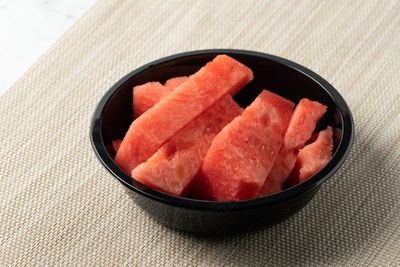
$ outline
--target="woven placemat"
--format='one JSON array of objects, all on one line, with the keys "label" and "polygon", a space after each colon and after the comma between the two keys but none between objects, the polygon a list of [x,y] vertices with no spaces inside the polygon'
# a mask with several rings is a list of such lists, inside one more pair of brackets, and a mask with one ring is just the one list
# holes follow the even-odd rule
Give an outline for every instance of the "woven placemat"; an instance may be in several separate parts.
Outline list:
[{"label": "woven placemat", "polygon": [[[75,265],[212,266],[346,266],[400,266],[400,1],[212,1],[104,1],[96,3],[0,100],[0,265],[56,266]],[[299,213],[285,222],[260,231],[212,240],[199,238],[166,228],[151,219],[129,199],[121,187],[101,166],[91,149],[88,130],[92,113],[101,96],[122,76],[145,63],[173,53],[207,48],[233,48],[254,50],[278,55],[300,63],[322,75],[338,89],[349,103],[356,125],[355,143],[351,155],[341,170],[326,183],[311,203]]]}]

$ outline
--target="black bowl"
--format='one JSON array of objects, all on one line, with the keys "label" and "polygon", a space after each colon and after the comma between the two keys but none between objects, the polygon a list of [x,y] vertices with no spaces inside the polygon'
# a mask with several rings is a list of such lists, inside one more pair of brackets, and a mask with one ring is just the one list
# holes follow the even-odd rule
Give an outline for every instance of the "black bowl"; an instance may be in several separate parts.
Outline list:
[{"label": "black bowl", "polygon": [[[314,196],[322,184],[338,170],[348,155],[353,141],[354,126],[350,110],[341,95],[326,81],[317,74],[306,68],[288,60],[267,54],[249,51],[225,49],[215,49],[182,53],[156,60],[133,71],[119,81],[107,92],[98,105],[94,114],[91,126],[91,139],[93,148],[98,158],[106,168],[122,185],[135,202],[153,217],[163,224],[190,232],[210,234],[218,234],[249,230],[258,227],[283,221],[306,205]],[[333,159],[320,172],[303,183],[273,195],[251,200],[238,202],[219,202],[205,201],[169,195],[149,188],[134,180],[123,172],[113,161],[114,153],[110,142],[115,139],[122,139],[132,120],[131,113],[132,87],[150,81],[158,81],[162,82],[172,77],[192,74],[219,54],[227,54],[253,69],[255,79],[235,96],[235,100],[244,107],[251,103],[254,98],[264,89],[270,90],[297,103],[302,98],[306,97],[320,102],[328,106],[328,110],[317,126],[317,130],[324,129],[330,124],[335,130],[335,143]]]}]

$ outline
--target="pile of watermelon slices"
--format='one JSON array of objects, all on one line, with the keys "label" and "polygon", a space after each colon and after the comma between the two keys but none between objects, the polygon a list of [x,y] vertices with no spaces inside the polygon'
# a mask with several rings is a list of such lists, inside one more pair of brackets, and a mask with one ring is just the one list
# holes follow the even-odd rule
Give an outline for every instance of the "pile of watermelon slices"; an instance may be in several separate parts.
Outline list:
[{"label": "pile of watermelon slices", "polygon": [[240,201],[261,197],[279,192],[286,186],[293,186],[306,180],[317,173],[331,160],[333,147],[332,128],[328,126],[325,130],[314,133],[317,124],[328,108],[321,103],[304,98],[295,106],[293,102],[264,89],[245,110],[235,102],[232,97],[254,78],[252,71],[240,62],[226,55],[219,55],[190,77],[177,77],[169,79],[164,85],[158,82],[150,82],[133,87],[133,113],[134,119],[123,140],[114,140],[113,145],[116,152],[115,161],[120,168],[134,179],[147,186],[166,193],[178,196],[188,196],[200,199],[216,201]]}]

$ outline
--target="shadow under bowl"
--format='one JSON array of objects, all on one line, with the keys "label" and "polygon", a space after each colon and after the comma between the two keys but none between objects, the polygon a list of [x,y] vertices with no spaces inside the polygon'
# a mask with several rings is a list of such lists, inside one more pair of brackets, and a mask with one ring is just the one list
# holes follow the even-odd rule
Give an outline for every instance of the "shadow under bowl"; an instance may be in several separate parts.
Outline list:
[{"label": "shadow under bowl", "polygon": [[[291,216],[307,204],[314,196],[322,184],[338,170],[350,152],[354,133],[354,126],[350,110],[342,97],[335,88],[317,74],[298,64],[282,58],[262,53],[250,51],[226,49],[214,49],[182,53],[157,60],[143,66],[131,72],[111,87],[99,102],[92,119],[90,135],[93,148],[98,158],[105,167],[122,185],[131,198],[152,217],[163,224],[186,231],[201,234],[220,234],[251,230],[263,226],[280,222]],[[329,125],[334,128],[334,145],[333,158],[320,172],[303,183],[291,188],[286,189],[276,194],[256,199],[237,202],[220,202],[206,201],[169,195],[149,188],[131,178],[120,169],[113,161],[115,154],[111,144],[112,140],[123,138],[132,121],[132,87],[151,81],[158,81],[163,82],[172,77],[193,74],[218,54],[226,54],[241,62],[253,70],[255,79],[241,90],[234,98],[242,107],[248,106],[263,89],[267,89],[297,103],[302,98],[307,98],[321,102],[329,108],[317,126],[317,130],[325,129]]]}]

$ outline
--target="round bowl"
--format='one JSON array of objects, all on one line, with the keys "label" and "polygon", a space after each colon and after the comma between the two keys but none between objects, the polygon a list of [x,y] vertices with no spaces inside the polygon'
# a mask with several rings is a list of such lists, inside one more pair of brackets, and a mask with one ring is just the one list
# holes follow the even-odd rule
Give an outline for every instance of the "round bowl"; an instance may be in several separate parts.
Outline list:
[{"label": "round bowl", "polygon": [[[163,224],[186,231],[205,234],[219,234],[250,230],[255,228],[280,222],[286,219],[304,207],[315,195],[322,184],[338,170],[348,155],[352,145],[354,132],[354,126],[350,110],[342,97],[334,87],[316,73],[294,62],[275,56],[257,52],[227,49],[206,50],[187,52],[166,57],[147,64],[131,72],[110,88],[100,101],[93,116],[90,134],[93,148],[100,161],[113,177],[119,181],[132,199],[151,216]],[[217,54],[227,54],[251,68],[254,74],[254,80],[238,93],[234,98],[242,107],[249,105],[262,89],[267,89],[276,93],[297,103],[300,99],[305,97],[321,102],[327,106],[328,110],[317,126],[317,130],[325,129],[328,124],[334,128],[334,148],[332,160],[317,174],[306,181],[294,187],[286,189],[276,194],[256,199],[237,202],[220,202],[206,201],[170,195],[151,189],[136,181],[122,171],[113,161],[114,151],[111,144],[111,140],[123,138],[132,120],[132,87],[151,81],[158,81],[163,82],[172,77],[193,74],[201,67],[214,58]]]}]

